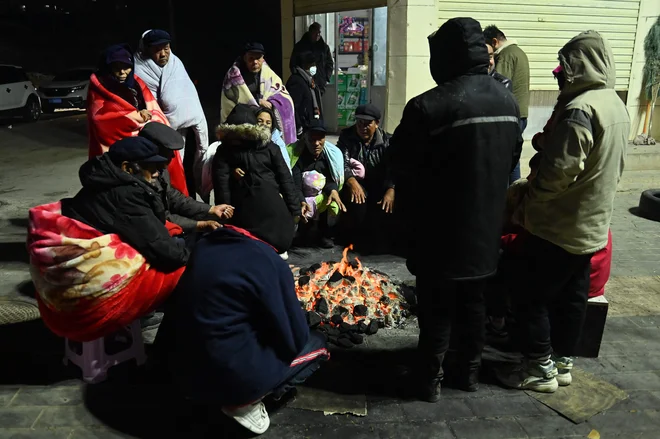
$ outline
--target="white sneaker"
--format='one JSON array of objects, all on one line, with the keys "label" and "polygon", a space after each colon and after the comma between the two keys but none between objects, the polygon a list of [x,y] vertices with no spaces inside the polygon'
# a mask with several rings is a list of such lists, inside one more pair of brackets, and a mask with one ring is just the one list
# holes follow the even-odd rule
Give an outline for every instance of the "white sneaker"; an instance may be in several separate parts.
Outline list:
[{"label": "white sneaker", "polygon": [[249,405],[234,409],[222,408],[222,412],[228,416],[233,418],[240,424],[247,429],[256,434],[263,434],[269,428],[270,420],[264,404],[260,401]]},{"label": "white sneaker", "polygon": [[288,252],[284,252],[279,254],[282,259],[286,261],[287,259],[288,261],[289,257]]},{"label": "white sneaker", "polygon": [[573,367],[574,363],[574,358],[570,357],[554,357],[553,355],[553,359],[557,372],[556,378],[559,386],[569,386],[572,382],[572,378],[571,371]]},{"label": "white sneaker", "polygon": [[558,389],[557,372],[554,363],[549,357],[532,360],[524,360],[520,366],[508,373],[502,373],[502,371],[496,371],[497,378],[504,385],[511,388],[525,390],[531,390],[543,393],[553,393]]}]

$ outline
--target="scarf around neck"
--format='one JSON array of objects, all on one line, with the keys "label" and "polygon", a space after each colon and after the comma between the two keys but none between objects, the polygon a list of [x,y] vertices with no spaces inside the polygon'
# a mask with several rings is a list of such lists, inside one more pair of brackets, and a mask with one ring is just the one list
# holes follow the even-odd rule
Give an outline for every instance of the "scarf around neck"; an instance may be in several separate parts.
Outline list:
[{"label": "scarf around neck", "polygon": [[296,71],[303,77],[310,88],[312,96],[314,110],[320,109],[319,108],[315,91],[315,85],[313,81],[313,77],[306,71],[299,67],[296,67]]}]

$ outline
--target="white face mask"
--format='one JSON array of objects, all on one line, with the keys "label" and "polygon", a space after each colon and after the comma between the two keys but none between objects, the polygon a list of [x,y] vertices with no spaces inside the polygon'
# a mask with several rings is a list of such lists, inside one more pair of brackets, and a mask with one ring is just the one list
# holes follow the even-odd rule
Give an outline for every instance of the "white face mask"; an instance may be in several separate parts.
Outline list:
[{"label": "white face mask", "polygon": [[317,72],[317,67],[315,66],[311,66],[313,67],[310,67],[309,71],[312,76],[315,76]]}]

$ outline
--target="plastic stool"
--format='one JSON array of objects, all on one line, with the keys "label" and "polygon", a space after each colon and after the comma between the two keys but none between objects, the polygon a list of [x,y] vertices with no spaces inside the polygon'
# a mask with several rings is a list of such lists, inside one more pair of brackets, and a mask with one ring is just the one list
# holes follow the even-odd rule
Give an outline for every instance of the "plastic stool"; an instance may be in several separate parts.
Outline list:
[{"label": "plastic stool", "polygon": [[[82,371],[83,380],[88,383],[98,383],[104,381],[107,377],[107,373],[110,368],[121,363],[134,359],[136,360],[138,367],[146,362],[146,356],[142,336],[140,320],[138,319],[126,327],[127,335],[130,335],[129,345],[126,348],[115,353],[109,354],[106,349],[106,340],[112,340],[118,336],[120,332],[88,342],[75,342],[65,338],[65,355],[63,361],[66,366],[70,362],[78,366]],[[79,352],[73,351],[77,345]]]}]

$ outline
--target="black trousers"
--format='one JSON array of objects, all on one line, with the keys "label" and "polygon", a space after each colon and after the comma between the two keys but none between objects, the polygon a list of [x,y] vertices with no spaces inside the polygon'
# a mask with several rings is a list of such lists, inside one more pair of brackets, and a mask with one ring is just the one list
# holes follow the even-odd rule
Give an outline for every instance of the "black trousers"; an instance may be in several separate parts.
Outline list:
[{"label": "black trousers", "polygon": [[484,293],[487,283],[487,279],[458,281],[438,279],[428,275],[417,275],[418,317],[420,330],[418,347],[420,371],[424,378],[442,378],[444,374],[442,364],[452,338],[458,350],[455,366],[461,369],[460,373],[466,374],[479,368],[485,340],[485,310]]},{"label": "black trousers", "polygon": [[527,358],[540,358],[555,353],[560,356],[575,356],[586,312],[590,279],[590,261],[593,254],[579,255],[572,254],[558,246],[529,233],[525,238],[523,257],[524,265],[513,288],[514,300],[514,310],[517,322],[514,334],[520,345],[521,351]]},{"label": "black trousers", "polygon": [[515,283],[518,276],[520,276],[525,267],[519,256],[505,252],[501,254],[496,275],[489,279],[485,294],[487,314],[492,317],[499,318],[504,318],[509,315],[511,302],[512,288]]}]

